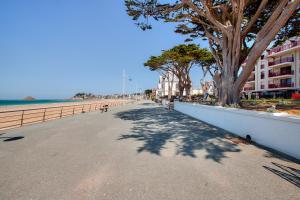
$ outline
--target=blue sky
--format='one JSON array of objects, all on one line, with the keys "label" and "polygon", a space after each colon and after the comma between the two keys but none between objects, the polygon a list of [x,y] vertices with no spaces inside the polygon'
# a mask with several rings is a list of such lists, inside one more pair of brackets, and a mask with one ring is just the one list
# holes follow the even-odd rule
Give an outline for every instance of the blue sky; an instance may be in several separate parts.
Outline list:
[{"label": "blue sky", "polygon": [[[127,92],[134,92],[137,84],[142,90],[156,87],[158,79],[158,74],[143,67],[143,63],[152,55],[158,55],[161,50],[170,48],[177,44],[183,43],[185,38],[173,32],[173,24],[155,23],[153,29],[149,31],[141,31],[126,14],[123,0],[114,0],[108,1],[96,0],[4,0],[0,2],[0,24],[1,28],[0,35],[0,99],[18,99],[29,95],[38,98],[69,98],[77,92],[91,92],[97,94],[103,94],[122,93],[122,72],[123,68],[132,80],[128,83]],[[199,88],[199,82],[201,71],[197,69],[193,69],[192,78],[195,86]],[[205,43],[200,45],[205,48]]]}]

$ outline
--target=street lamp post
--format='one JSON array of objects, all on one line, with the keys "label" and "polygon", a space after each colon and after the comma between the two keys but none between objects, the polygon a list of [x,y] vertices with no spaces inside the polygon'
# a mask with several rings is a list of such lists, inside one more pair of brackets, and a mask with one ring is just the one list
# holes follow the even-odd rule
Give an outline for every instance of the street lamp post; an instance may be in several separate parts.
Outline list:
[{"label": "street lamp post", "polygon": [[126,85],[126,73],[124,69],[123,68],[123,72],[122,79],[123,77],[122,86],[122,96],[124,100],[125,95],[124,97],[125,93]]}]

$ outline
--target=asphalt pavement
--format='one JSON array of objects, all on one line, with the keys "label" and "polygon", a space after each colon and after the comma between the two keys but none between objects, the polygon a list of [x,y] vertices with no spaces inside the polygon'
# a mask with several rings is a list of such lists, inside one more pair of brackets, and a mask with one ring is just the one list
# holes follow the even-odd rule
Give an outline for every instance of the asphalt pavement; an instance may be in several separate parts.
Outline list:
[{"label": "asphalt pavement", "polygon": [[91,199],[104,200],[206,200],[226,199],[237,200],[280,199],[284,200],[293,199],[300,200],[300,164],[286,157],[251,144],[245,144],[234,139],[231,134],[223,130],[174,111],[169,111],[151,102],[145,101],[139,103],[113,108],[107,113],[95,112],[87,113],[48,122],[26,126],[10,130],[0,131],[0,200],[87,200]]}]

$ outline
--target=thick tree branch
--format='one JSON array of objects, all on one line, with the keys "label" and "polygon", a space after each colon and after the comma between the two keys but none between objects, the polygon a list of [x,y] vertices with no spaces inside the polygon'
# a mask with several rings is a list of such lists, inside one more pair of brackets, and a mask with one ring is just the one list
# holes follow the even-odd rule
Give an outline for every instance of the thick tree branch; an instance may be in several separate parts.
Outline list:
[{"label": "thick tree branch", "polygon": [[162,14],[168,14],[172,12],[176,11],[182,8],[183,8],[183,4],[179,4],[175,6],[171,6],[165,7],[167,6],[160,6],[159,9],[163,11],[158,11]]},{"label": "thick tree branch", "polygon": [[218,55],[216,51],[213,47],[213,42],[210,38],[209,41],[209,47],[215,60],[216,60],[216,63],[219,69],[220,68],[221,69],[222,64],[221,60]]},{"label": "thick tree branch", "polygon": [[241,0],[239,4],[239,6],[237,16],[237,20],[234,27],[235,30],[233,44],[233,52],[234,50],[232,57],[233,55],[233,61],[232,65],[234,68],[235,70],[239,65],[239,61],[241,45],[241,27],[243,16],[245,5],[245,0]]},{"label": "thick tree branch", "polygon": [[205,36],[209,39],[210,39],[219,45],[221,45],[221,41],[220,38],[219,38],[215,36],[213,36],[213,34],[209,32],[207,28],[204,26],[203,27],[205,31]]},{"label": "thick tree branch", "polygon": [[248,23],[242,32],[242,39],[244,39],[250,30],[251,28],[255,23],[259,17],[265,7],[268,2],[268,0],[262,0],[262,2],[261,2],[259,7],[254,16],[253,15],[251,19]]},{"label": "thick tree branch", "polygon": [[217,31],[216,27],[211,24],[209,24],[205,22],[198,17],[192,16],[194,15],[189,14],[189,15],[192,20],[191,22],[197,23],[199,25],[208,26],[212,28],[212,29],[216,29]]},{"label": "thick tree branch", "polygon": [[183,3],[188,6],[193,10],[199,15],[205,18],[207,18],[208,21],[214,25],[219,29],[224,32],[228,34],[230,34],[225,25],[224,25],[219,21],[215,18],[214,18],[212,14],[208,8],[206,4],[203,0],[200,0],[201,4],[202,3],[204,10],[203,12],[203,9],[199,9],[193,2],[192,0],[181,0],[182,2]]},{"label": "thick tree branch", "polygon": [[[289,7],[287,6],[286,5],[288,2],[288,0],[281,0],[280,2],[270,17],[267,21],[266,23],[260,31],[258,32],[256,40],[258,40],[258,41],[264,38],[266,34],[268,34],[269,31],[274,24],[277,19],[280,15],[284,9],[284,8],[286,9]],[[294,0],[294,2],[292,2],[288,5],[294,4],[299,0]],[[286,8],[284,7],[286,6]]]}]

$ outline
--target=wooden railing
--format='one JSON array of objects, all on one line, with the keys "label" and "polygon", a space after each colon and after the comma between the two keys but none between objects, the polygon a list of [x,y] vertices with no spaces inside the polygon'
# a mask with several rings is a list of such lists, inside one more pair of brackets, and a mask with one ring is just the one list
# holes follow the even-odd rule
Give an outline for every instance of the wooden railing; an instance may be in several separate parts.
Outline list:
[{"label": "wooden railing", "polygon": [[49,107],[30,109],[7,111],[0,112],[0,129],[6,129],[11,128],[20,127],[24,125],[36,123],[43,122],[55,119],[57,119],[82,113],[94,111],[99,110],[103,110],[107,105],[110,109],[112,107],[126,104],[129,101],[119,101],[115,102],[107,102],[84,104],[73,105],[65,106],[53,107]]}]

